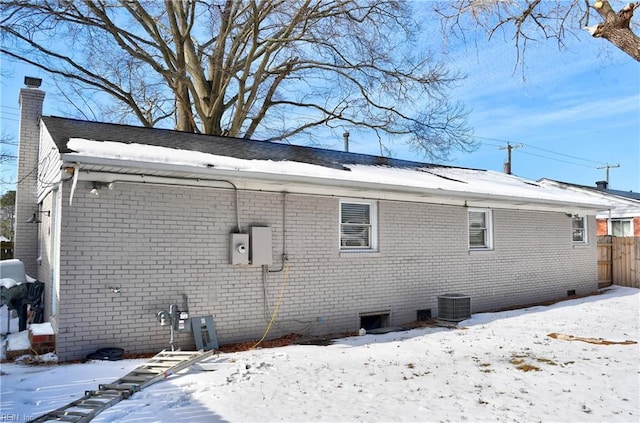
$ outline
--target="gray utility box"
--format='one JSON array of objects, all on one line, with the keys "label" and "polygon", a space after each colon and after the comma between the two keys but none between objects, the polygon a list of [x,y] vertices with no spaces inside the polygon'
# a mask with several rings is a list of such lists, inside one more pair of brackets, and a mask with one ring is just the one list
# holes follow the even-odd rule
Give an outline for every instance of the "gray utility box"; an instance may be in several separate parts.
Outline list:
[{"label": "gray utility box", "polygon": [[446,294],[438,296],[438,318],[442,320],[458,322],[467,319],[471,317],[471,297],[463,294]]},{"label": "gray utility box", "polygon": [[249,234],[243,233],[230,233],[230,264],[235,265],[249,264]]},{"label": "gray utility box", "polygon": [[251,265],[272,265],[272,231],[270,227],[261,227],[255,226],[250,228],[251,244],[250,242],[251,256]]}]

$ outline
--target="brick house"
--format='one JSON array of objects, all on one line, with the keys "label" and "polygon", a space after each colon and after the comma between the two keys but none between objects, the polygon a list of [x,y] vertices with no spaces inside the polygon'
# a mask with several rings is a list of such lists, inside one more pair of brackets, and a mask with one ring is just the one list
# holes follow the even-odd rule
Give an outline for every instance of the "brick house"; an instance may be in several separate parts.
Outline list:
[{"label": "brick house", "polygon": [[[46,318],[55,328],[57,353],[61,361],[81,358],[101,347],[120,347],[131,353],[153,352],[168,347],[169,330],[158,323],[158,312],[175,304],[196,316],[213,315],[220,344],[261,338],[272,317],[276,316],[269,338],[292,332],[316,335],[398,325],[438,314],[438,295],[460,292],[471,298],[471,309],[475,312],[593,292],[597,289],[595,214],[603,205],[590,197],[496,172],[450,167],[314,148],[42,116],[43,92],[34,87],[21,90],[21,127],[16,243],[16,258],[23,260],[28,273],[46,283]],[[178,331],[175,344],[183,349],[194,348],[193,334]],[[577,240],[573,222],[577,216],[583,223]]]},{"label": "brick house", "polygon": [[544,178],[538,181],[541,185],[551,186],[589,195],[596,201],[604,201],[608,203],[606,209],[599,211],[596,215],[596,234],[599,236],[606,235],[610,235],[622,237],[640,237],[640,193],[635,192],[610,189],[606,181],[600,181],[596,182],[596,186],[587,186],[551,180]]}]

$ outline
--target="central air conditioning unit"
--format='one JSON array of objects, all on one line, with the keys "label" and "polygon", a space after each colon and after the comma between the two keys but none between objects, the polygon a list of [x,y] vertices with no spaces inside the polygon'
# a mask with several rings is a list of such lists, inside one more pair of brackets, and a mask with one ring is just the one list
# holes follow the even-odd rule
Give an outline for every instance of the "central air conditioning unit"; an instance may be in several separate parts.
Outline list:
[{"label": "central air conditioning unit", "polygon": [[471,297],[463,294],[446,294],[438,296],[438,318],[442,320],[457,322],[467,319],[471,317]]}]

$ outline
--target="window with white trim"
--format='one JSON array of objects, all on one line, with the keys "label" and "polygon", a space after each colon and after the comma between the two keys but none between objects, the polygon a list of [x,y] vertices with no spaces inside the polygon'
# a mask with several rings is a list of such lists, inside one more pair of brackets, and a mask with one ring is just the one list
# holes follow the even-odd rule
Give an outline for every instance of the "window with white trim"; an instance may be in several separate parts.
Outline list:
[{"label": "window with white trim", "polygon": [[587,243],[586,225],[586,221],[585,217],[577,216],[572,216],[572,241],[577,244],[580,243]]},{"label": "window with white trim", "polygon": [[468,216],[469,250],[488,250],[493,248],[492,219],[492,213],[491,209],[469,209]]},{"label": "window with white trim", "polygon": [[377,248],[377,204],[375,201],[357,200],[345,200],[340,200],[340,250],[372,250]]},{"label": "window with white trim", "polygon": [[624,237],[629,237],[634,236],[634,232],[633,228],[632,219],[611,219],[611,233],[613,236]]}]

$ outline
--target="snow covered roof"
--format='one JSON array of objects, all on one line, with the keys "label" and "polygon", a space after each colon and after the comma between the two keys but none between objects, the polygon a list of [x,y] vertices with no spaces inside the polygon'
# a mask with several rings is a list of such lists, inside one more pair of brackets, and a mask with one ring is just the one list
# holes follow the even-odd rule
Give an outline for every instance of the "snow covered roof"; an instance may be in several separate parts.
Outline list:
[{"label": "snow covered roof", "polygon": [[640,216],[640,193],[636,193],[632,191],[624,191],[593,187],[582,185],[558,181],[546,178],[542,178],[538,182],[541,186],[558,187],[574,192],[582,193],[600,201],[605,201],[610,205],[606,208],[612,212],[606,211],[598,214],[598,218],[614,218],[633,217]]},{"label": "snow covered roof", "polygon": [[111,172],[131,174],[136,169],[143,175],[155,174],[166,176],[173,174],[187,174],[197,177],[223,178],[269,182],[281,187],[285,184],[303,184],[311,192],[313,186],[329,187],[334,190],[345,189],[356,190],[364,196],[383,198],[391,198],[388,193],[417,197],[424,201],[440,202],[450,198],[458,204],[512,207],[541,210],[596,210],[608,208],[608,204],[586,195],[559,187],[543,186],[533,181],[497,172],[410,161],[310,147],[243,139],[195,134],[169,130],[83,121],[56,117],[43,117],[44,126],[67,164],[78,163],[85,166],[100,167]]}]

